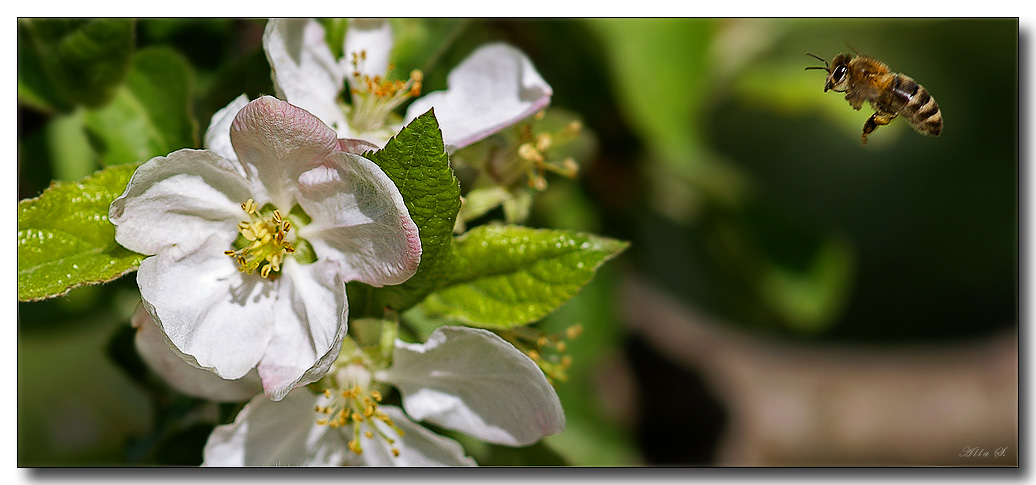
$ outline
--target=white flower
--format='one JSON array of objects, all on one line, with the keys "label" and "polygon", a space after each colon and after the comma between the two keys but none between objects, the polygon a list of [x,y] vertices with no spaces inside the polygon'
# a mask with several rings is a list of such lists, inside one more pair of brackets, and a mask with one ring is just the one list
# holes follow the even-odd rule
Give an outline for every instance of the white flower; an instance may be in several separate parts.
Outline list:
[{"label": "white flower", "polygon": [[237,112],[228,131],[235,157],[231,160],[220,155],[227,147],[216,144],[213,151],[184,149],[149,161],[136,170],[124,193],[111,205],[109,218],[116,226],[116,241],[131,250],[152,256],[143,261],[136,275],[144,305],[170,344],[193,365],[213,371],[224,379],[239,379],[255,369],[269,398],[280,399],[296,386],[322,378],[338,354],[346,330],[347,312],[345,282],[355,280],[378,286],[402,283],[416,272],[421,252],[418,231],[392,181],[372,161],[341,151],[336,134],[310,113],[267,95],[249,103]]},{"label": "white flower", "polygon": [[[460,431],[485,441],[512,446],[525,446],[564,428],[564,415],[557,395],[533,360],[490,331],[463,327],[439,327],[424,344],[409,344],[396,339],[391,366],[381,371],[359,352],[344,352],[323,382],[329,383],[321,395],[305,389],[295,390],[279,403],[260,395],[250,401],[231,424],[216,427],[204,450],[204,466],[297,465],[367,465],[382,466],[475,465],[457,442],[436,434],[411,420],[422,420],[449,429]],[[394,385],[401,392],[403,409],[381,403],[380,384]]]},{"label": "white flower", "polygon": [[222,379],[213,372],[190,365],[167,342],[160,329],[141,304],[138,307],[131,320],[132,326],[136,329],[135,346],[142,360],[157,374],[173,388],[185,394],[219,402],[240,402],[248,400],[264,391],[256,370],[252,370],[242,378],[234,380]]},{"label": "white flower", "polygon": [[[362,139],[381,146],[406,123],[433,108],[449,152],[476,142],[541,110],[549,104],[552,90],[521,51],[504,44],[492,44],[480,47],[448,74],[448,90],[428,94],[416,100],[407,108],[405,118],[393,120],[390,114],[397,107],[419,93],[423,79],[419,71],[411,72],[407,81],[388,80],[389,57],[393,44],[391,26],[387,20],[361,19],[350,20],[344,44],[344,57],[337,61],[326,43],[323,26],[311,19],[271,19],[267,24],[263,41],[278,96],[313,113],[336,130],[340,138]],[[346,87],[350,90],[353,106],[343,106],[339,99]]]}]

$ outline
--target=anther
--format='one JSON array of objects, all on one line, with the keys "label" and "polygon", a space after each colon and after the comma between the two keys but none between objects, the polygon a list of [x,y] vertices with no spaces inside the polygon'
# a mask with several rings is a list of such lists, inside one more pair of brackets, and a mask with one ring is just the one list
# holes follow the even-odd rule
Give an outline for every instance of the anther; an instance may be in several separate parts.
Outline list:
[{"label": "anther", "polygon": [[543,152],[550,148],[552,141],[552,136],[548,133],[540,133],[536,138],[536,149]]},{"label": "anther", "polygon": [[539,191],[545,191],[548,185],[546,179],[541,176],[537,176],[532,179],[530,179],[529,184],[530,186]]},{"label": "anther", "polygon": [[276,209],[269,211],[259,211],[257,202],[250,198],[240,206],[249,215],[251,220],[240,222],[237,226],[241,238],[235,244],[236,250],[223,251],[228,256],[233,257],[241,272],[251,274],[258,270],[261,277],[268,278],[275,272],[279,272],[285,255],[295,251],[288,239],[291,223]]},{"label": "anther", "polygon": [[538,163],[542,163],[544,159],[542,155],[532,144],[528,143],[524,143],[519,147],[518,152],[519,156],[526,160],[531,161]]},{"label": "anther", "polygon": [[581,324],[576,324],[571,326],[566,329],[566,334],[569,339],[573,339],[581,335],[583,328]]}]

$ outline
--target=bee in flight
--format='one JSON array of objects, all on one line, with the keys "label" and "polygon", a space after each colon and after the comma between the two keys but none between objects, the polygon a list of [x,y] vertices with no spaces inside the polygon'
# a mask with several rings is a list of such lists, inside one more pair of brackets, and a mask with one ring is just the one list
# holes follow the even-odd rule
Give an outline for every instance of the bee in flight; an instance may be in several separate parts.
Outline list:
[{"label": "bee in flight", "polygon": [[805,54],[824,62],[825,66],[811,66],[804,69],[819,69],[828,71],[824,91],[846,92],[845,98],[855,110],[860,110],[865,101],[870,103],[875,112],[865,123],[862,134],[862,143],[866,144],[868,135],[879,126],[888,124],[900,114],[907,119],[913,128],[920,133],[929,136],[939,136],[942,130],[943,122],[941,112],[935,100],[923,87],[908,76],[890,71],[886,64],[874,58],[858,55],[854,57],[846,53],[839,54],[829,63],[822,58],[810,53]]}]

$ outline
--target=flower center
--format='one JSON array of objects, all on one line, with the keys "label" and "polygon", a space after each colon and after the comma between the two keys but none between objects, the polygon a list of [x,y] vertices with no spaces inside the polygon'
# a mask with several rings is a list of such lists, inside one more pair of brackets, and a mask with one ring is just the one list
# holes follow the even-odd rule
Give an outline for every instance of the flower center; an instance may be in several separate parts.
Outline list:
[{"label": "flower center", "polygon": [[226,251],[225,254],[234,258],[239,266],[239,271],[251,274],[258,269],[262,278],[269,278],[271,273],[278,274],[285,255],[296,252],[288,237],[292,226],[290,221],[282,217],[278,209],[268,209],[259,210],[253,199],[249,199],[240,206],[251,219],[247,221],[243,221],[238,224],[239,236],[234,245],[235,249]]},{"label": "flower center", "polygon": [[[347,79],[353,102],[349,118],[350,126],[359,131],[373,131],[383,128],[390,113],[408,99],[420,94],[423,77],[421,70],[411,71],[408,81],[392,80],[386,79],[387,75],[376,75],[372,76],[362,73],[361,67],[366,61],[366,51],[351,52],[351,64],[354,70]],[[390,64],[388,70],[394,67]]]},{"label": "flower center", "polygon": [[490,155],[486,167],[487,173],[498,185],[515,189],[525,185],[539,191],[547,190],[546,173],[553,173],[569,178],[575,178],[579,170],[578,164],[570,154],[579,152],[578,145],[571,145],[581,136],[582,124],[574,120],[557,129],[542,129],[546,125],[554,125],[558,122],[555,118],[544,123],[545,111],[539,111],[531,121],[517,125],[511,133],[500,133],[505,143],[504,148]]},{"label": "flower center", "polygon": [[353,423],[352,433],[354,437],[348,443],[348,448],[356,454],[362,454],[363,450],[360,439],[361,435],[372,440],[376,434],[390,445],[390,449],[394,456],[399,456],[399,449],[394,446],[395,438],[376,426],[376,421],[381,421],[401,437],[404,433],[385,412],[377,409],[382,397],[380,391],[369,389],[371,382],[371,374],[363,364],[351,363],[334,373],[335,389],[324,388],[322,402],[317,404],[315,411],[323,416],[315,420],[318,425],[339,428]]}]

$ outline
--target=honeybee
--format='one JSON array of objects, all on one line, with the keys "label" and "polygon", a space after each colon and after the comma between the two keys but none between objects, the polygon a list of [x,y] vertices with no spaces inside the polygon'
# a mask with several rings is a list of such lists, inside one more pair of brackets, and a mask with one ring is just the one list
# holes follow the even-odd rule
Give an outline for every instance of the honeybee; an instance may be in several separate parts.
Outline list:
[{"label": "honeybee", "polygon": [[829,63],[822,58],[810,53],[805,53],[825,63],[824,67],[812,66],[804,69],[820,69],[828,71],[824,91],[846,92],[845,98],[855,110],[860,110],[865,101],[870,103],[875,112],[865,123],[862,134],[862,143],[866,144],[868,135],[876,130],[878,126],[889,124],[898,115],[903,115],[917,132],[930,136],[939,136],[942,130],[943,122],[941,112],[935,100],[927,90],[908,76],[890,71],[886,64],[874,58],[859,55],[855,57],[845,53],[839,54]]}]

